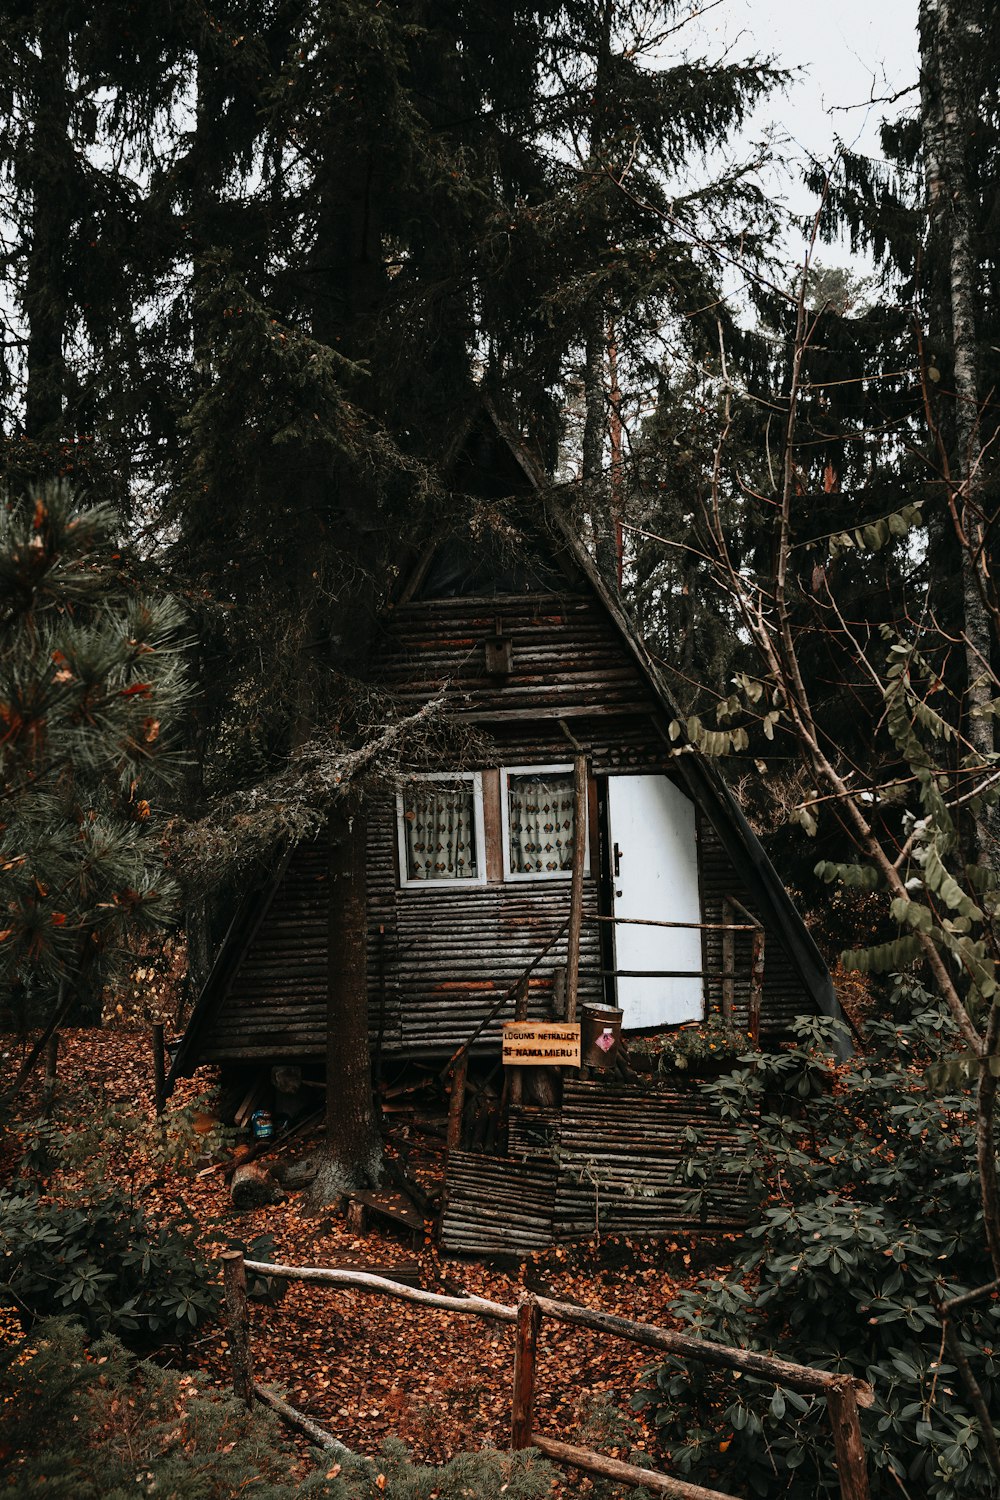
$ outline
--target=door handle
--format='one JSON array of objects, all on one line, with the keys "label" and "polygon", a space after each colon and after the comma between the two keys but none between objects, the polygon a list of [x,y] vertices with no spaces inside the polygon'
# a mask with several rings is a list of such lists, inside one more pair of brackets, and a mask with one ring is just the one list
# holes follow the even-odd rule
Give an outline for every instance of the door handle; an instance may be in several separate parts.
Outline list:
[{"label": "door handle", "polygon": [[616,841],[613,847],[614,871],[615,878],[618,878],[620,874],[620,862],[622,855],[620,847]]}]

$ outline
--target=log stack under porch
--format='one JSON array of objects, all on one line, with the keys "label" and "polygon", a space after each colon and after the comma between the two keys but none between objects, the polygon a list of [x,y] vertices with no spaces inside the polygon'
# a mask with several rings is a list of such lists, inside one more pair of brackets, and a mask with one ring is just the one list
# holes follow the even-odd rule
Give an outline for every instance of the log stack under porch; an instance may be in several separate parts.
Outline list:
[{"label": "log stack under porch", "polygon": [[[512,1109],[507,1152],[502,1158],[451,1150],[445,1176],[446,1202],[440,1229],[441,1248],[452,1254],[525,1254],[552,1244],[611,1234],[655,1237],[686,1228],[731,1228],[746,1222],[747,1196],[737,1181],[722,1174],[721,1165],[736,1142],[734,1134],[694,1086],[628,1086],[602,1079],[565,1078],[559,1109]],[[686,1164],[695,1152],[705,1178],[686,1176]]]}]

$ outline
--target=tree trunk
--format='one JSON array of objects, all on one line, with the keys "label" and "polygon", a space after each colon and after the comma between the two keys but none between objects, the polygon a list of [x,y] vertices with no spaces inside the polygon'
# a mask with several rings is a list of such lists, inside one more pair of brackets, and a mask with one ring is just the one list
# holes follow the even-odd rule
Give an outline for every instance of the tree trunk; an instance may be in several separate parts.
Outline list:
[{"label": "tree trunk", "polygon": [[[921,104],[925,183],[932,244],[943,267],[946,288],[944,318],[952,352],[954,388],[954,428],[950,487],[959,534],[967,690],[964,735],[984,761],[994,752],[993,715],[988,709],[992,694],[988,679],[991,654],[991,622],[985,599],[988,577],[983,508],[984,490],[979,437],[979,360],[975,309],[977,277],[973,240],[972,208],[966,162],[968,127],[961,108],[962,49],[955,6],[948,0],[920,0]],[[975,818],[975,856],[988,862],[996,852],[996,816],[984,808]]]},{"label": "tree trunk", "polygon": [[382,1145],[374,1122],[369,1036],[367,977],[366,823],[362,811],[343,805],[334,812],[329,829],[329,898],[327,965],[326,1123],[324,1148],[311,1194],[315,1203],[328,1203],[357,1188],[377,1186],[382,1174]]},{"label": "tree trunk", "polygon": [[[606,312],[603,294],[599,290],[592,293],[583,311],[585,420],[582,449],[583,494],[593,533],[595,559],[604,579],[614,587],[618,570],[615,526],[604,467],[605,436],[607,431],[605,369],[607,353]],[[589,187],[590,194],[599,202],[603,190],[595,180],[603,174],[605,96],[610,53],[613,0],[604,0],[596,57],[587,173],[593,180]]]},{"label": "tree trunk", "polygon": [[623,557],[624,551],[622,522],[624,507],[624,473],[623,426],[621,414],[622,394],[619,383],[617,339],[614,317],[608,320],[607,343],[609,382],[609,422],[610,456],[609,491],[615,555],[615,579],[620,590],[623,585]]},{"label": "tree trunk", "polygon": [[68,310],[65,261],[70,247],[71,204],[70,179],[72,156],[69,140],[68,41],[66,22],[58,7],[44,6],[40,20],[36,104],[30,147],[30,177],[32,198],[29,253],[22,301],[27,324],[25,420],[26,435],[35,442],[54,446],[62,435],[66,374],[64,348]]},{"label": "tree trunk", "polygon": [[582,474],[585,503],[592,527],[595,556],[599,569],[606,580],[613,583],[617,576],[617,561],[614,526],[604,467],[604,450],[606,426],[605,401],[605,361],[606,347],[603,302],[596,296],[585,312],[585,420],[582,451]]}]

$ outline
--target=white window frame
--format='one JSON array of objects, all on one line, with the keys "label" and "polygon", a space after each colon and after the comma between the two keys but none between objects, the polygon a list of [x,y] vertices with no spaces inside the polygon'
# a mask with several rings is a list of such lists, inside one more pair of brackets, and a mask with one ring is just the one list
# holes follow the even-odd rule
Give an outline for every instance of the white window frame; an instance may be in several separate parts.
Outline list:
[{"label": "white window frame", "polygon": [[474,876],[432,879],[409,877],[406,842],[404,797],[402,791],[396,792],[397,836],[400,887],[408,889],[461,889],[485,885],[487,857],[485,843],[485,828],[483,808],[482,774],[478,772],[457,771],[419,773],[407,779],[414,781],[425,781],[448,785],[457,782],[471,782],[473,790],[474,833],[476,841],[477,872]]},{"label": "white window frame", "polygon": [[[568,881],[572,880],[572,870],[515,872],[511,866],[510,839],[509,778],[515,776],[555,774],[574,776],[574,767],[572,763],[550,764],[500,767],[501,797],[501,830],[504,882]],[[584,829],[584,875],[590,874],[589,818],[589,792],[585,806]]]}]

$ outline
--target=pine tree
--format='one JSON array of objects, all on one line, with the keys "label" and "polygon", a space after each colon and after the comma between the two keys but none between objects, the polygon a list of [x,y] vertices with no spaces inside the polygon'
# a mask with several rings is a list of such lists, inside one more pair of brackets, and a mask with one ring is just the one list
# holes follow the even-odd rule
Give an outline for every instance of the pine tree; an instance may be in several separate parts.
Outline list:
[{"label": "pine tree", "polygon": [[8,501],[0,510],[0,976],[8,1007],[13,1002],[23,1024],[55,1026],[65,1018],[73,1002],[107,975],[125,941],[174,917],[176,888],[164,869],[158,841],[168,812],[165,797],[179,769],[179,715],[185,701],[181,610],[168,596],[151,597],[139,588],[114,540],[114,515],[106,508],[80,509],[64,488],[48,487],[30,503]]},{"label": "pine tree", "polygon": [[[538,386],[579,385],[584,400],[580,444],[566,443],[579,476],[596,552],[609,579],[616,576],[613,514],[624,482],[620,430],[623,402],[632,411],[643,411],[680,364],[718,354],[720,327],[732,359],[751,348],[723,288],[724,267],[762,268],[769,259],[777,218],[759,184],[760,149],[709,170],[707,160],[738,132],[752,107],[780,81],[781,73],[762,59],[736,65],[691,56],[685,48],[686,15],[680,5],[608,0],[597,7],[567,7],[567,22],[545,38],[543,127],[555,144],[545,197],[526,203],[516,219],[522,278],[530,267],[537,306],[522,311],[515,299],[508,299],[507,318],[520,340],[507,354],[504,316],[496,318],[494,365],[500,369],[507,399],[525,414],[538,403]],[[608,465],[613,427],[615,452]]]},{"label": "pine tree", "polygon": [[1,467],[12,484],[64,474],[92,473],[107,497],[124,505],[130,482],[150,444],[141,404],[150,391],[141,309],[166,236],[154,229],[141,198],[143,159],[159,110],[169,109],[175,80],[169,31],[144,23],[129,5],[82,7],[41,0],[18,0],[0,20],[0,77],[3,87],[0,121],[0,188],[11,233],[0,272],[9,328],[3,347],[4,436]]}]

